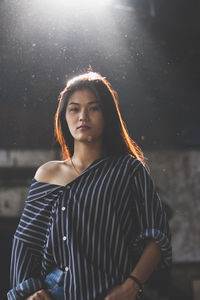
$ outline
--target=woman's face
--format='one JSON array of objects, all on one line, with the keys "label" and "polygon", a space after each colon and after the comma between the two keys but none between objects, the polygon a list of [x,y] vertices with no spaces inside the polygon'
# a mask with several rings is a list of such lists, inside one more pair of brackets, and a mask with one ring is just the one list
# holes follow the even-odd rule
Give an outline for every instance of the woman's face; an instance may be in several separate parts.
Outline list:
[{"label": "woman's face", "polygon": [[78,90],[73,93],[70,97],[66,109],[66,120],[71,134],[75,140],[82,142],[91,142],[101,140],[104,128],[104,122],[102,110],[100,106],[100,102],[96,98],[95,94],[91,90],[86,88],[87,89]]}]

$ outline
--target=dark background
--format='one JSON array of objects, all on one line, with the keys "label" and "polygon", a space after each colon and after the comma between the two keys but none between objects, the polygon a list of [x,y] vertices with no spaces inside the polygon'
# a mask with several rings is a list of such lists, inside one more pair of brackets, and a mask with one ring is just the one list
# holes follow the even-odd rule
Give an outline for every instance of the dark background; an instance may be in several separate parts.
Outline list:
[{"label": "dark background", "polygon": [[[144,149],[151,148],[176,148],[199,149],[200,145],[199,97],[200,93],[199,75],[200,57],[200,5],[198,0],[175,0],[171,1],[159,0],[114,1],[107,7],[78,8],[62,7],[61,3],[50,9],[45,1],[0,1],[0,80],[1,124],[0,128],[1,142],[1,148],[13,149],[44,148],[49,149],[53,142],[53,119],[57,104],[57,98],[59,93],[64,87],[66,80],[74,75],[87,70],[89,64],[96,71],[107,77],[119,94],[121,110],[131,135]],[[154,16],[149,8],[154,4]]]},{"label": "dark background", "polygon": [[[59,93],[64,87],[67,79],[88,69],[89,65],[96,71],[107,77],[119,94],[119,100],[120,108],[132,138],[145,150],[169,149],[200,150],[200,98],[200,2],[196,0],[145,0],[113,1],[107,8],[98,6],[98,0],[93,7],[83,6],[78,7],[62,6],[59,0],[53,8],[47,0],[19,0],[0,0],[0,126],[0,149],[50,149],[56,147],[53,136],[53,120],[57,105],[57,98]],[[8,255],[11,248],[11,239],[19,219],[6,219],[0,218],[0,238],[3,246],[0,253],[1,259],[1,288],[4,292],[8,289],[9,267],[9,260]],[[156,286],[160,275],[160,290],[172,300],[183,299],[191,300],[179,292],[170,288],[168,273],[160,273],[154,282]],[[26,170],[22,170],[23,178],[27,177]],[[6,168],[0,173],[6,177]],[[11,174],[9,169],[9,179]]]}]

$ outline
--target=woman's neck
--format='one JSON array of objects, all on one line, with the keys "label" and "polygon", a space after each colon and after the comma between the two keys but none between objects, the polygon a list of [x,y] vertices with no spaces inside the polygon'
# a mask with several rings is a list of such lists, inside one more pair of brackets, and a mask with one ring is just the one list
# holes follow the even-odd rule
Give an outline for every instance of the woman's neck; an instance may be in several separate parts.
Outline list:
[{"label": "woman's neck", "polygon": [[93,143],[87,143],[75,142],[74,147],[74,153],[72,157],[73,161],[73,162],[79,170],[83,171],[84,170],[95,160],[99,157],[104,154],[103,148],[101,142]]}]

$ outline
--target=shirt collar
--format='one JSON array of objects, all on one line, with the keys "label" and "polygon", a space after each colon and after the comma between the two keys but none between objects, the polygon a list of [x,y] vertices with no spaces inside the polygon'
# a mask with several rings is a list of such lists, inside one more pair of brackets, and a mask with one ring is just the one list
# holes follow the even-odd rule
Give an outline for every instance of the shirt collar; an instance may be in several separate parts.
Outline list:
[{"label": "shirt collar", "polygon": [[63,188],[63,186],[54,184],[46,183],[38,181],[34,178],[33,177],[30,189],[28,194],[27,201],[28,202],[35,201],[33,200],[39,199],[45,196],[46,196],[54,191],[58,190],[59,189]]}]

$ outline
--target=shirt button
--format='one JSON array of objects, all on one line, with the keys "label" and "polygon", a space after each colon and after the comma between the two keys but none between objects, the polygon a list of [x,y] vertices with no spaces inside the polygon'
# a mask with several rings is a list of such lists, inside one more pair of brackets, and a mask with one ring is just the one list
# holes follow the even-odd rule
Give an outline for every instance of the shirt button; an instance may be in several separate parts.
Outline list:
[{"label": "shirt button", "polygon": [[65,211],[66,209],[67,208],[63,206],[62,209],[62,211]]},{"label": "shirt button", "polygon": [[63,241],[64,241],[68,238],[66,236],[63,236]]},{"label": "shirt button", "polygon": [[69,267],[67,265],[65,268],[66,273],[69,269]]}]

